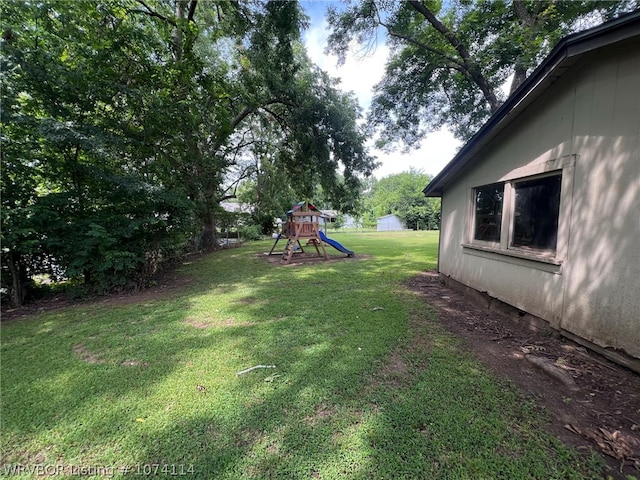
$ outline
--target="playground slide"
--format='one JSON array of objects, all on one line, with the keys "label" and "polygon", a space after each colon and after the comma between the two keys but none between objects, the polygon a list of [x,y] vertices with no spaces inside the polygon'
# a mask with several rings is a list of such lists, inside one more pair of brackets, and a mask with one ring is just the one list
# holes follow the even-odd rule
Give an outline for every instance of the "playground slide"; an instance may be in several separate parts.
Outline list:
[{"label": "playground slide", "polygon": [[336,249],[342,252],[347,254],[349,256],[353,256],[354,252],[346,248],[341,244],[338,242],[327,237],[322,230],[320,230],[319,235],[322,241],[330,245]]}]

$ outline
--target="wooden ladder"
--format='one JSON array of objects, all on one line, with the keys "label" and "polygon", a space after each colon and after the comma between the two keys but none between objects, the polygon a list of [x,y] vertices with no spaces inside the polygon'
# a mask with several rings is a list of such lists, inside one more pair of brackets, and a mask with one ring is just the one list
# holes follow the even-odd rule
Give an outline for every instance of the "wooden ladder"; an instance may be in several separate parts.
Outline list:
[{"label": "wooden ladder", "polygon": [[293,237],[294,238],[288,237],[287,242],[283,252],[282,261],[285,263],[289,263],[295,251],[295,247],[298,242],[297,240],[297,236]]}]

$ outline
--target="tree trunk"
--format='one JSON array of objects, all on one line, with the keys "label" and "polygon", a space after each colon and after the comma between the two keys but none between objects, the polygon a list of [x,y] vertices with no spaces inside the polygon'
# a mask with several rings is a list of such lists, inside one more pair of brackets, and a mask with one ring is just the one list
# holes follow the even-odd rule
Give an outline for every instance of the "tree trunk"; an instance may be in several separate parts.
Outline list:
[{"label": "tree trunk", "polygon": [[408,3],[428,21],[447,41],[456,51],[460,57],[464,72],[478,87],[481,91],[490,108],[491,113],[494,113],[502,104],[496,95],[494,89],[488,80],[485,78],[466,45],[443,23],[434,14],[424,3],[416,0],[410,0]]},{"label": "tree trunk", "polygon": [[12,287],[10,295],[10,302],[14,307],[21,306],[26,296],[25,285],[22,272],[23,270],[20,263],[19,255],[14,252],[9,252],[8,266],[12,277]]},{"label": "tree trunk", "polygon": [[210,212],[204,212],[201,216],[201,223],[202,227],[199,244],[200,249],[207,250],[212,250],[218,248],[217,237],[216,217],[214,213],[209,211]]},{"label": "tree trunk", "polygon": [[[515,15],[526,34],[524,41],[533,41],[535,34],[535,29],[541,9],[545,3],[541,1],[531,3],[531,7],[535,9],[530,13],[524,0],[514,0],[512,5]],[[514,68],[514,77],[510,89],[509,95],[513,94],[519,86],[523,83],[527,76],[527,66],[518,63],[523,59],[517,59]]]},{"label": "tree trunk", "polygon": [[510,88],[509,95],[512,95],[517,89],[524,81],[527,77],[527,69],[522,66],[515,66],[514,76]]},{"label": "tree trunk", "polygon": [[188,7],[186,0],[177,0],[175,3],[175,14],[176,22],[172,33],[174,45],[174,62],[180,62],[182,58],[183,50],[183,43],[182,24],[181,20],[185,18],[185,12]]}]

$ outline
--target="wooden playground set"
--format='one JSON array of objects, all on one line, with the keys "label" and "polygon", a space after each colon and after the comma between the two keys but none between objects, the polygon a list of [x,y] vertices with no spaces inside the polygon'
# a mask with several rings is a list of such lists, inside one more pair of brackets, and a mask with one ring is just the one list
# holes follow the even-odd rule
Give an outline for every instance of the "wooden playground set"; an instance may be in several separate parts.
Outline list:
[{"label": "wooden playground set", "polygon": [[350,257],[354,256],[354,252],[346,248],[339,243],[327,237],[320,227],[320,219],[325,218],[322,212],[309,202],[305,201],[297,204],[287,214],[287,220],[283,223],[282,228],[275,241],[268,255],[274,254],[275,247],[282,238],[287,240],[284,250],[282,253],[281,263],[288,264],[296,253],[304,253],[304,249],[300,240],[306,240],[306,246],[313,246],[318,256],[328,260],[329,258],[325,248],[325,243],[340,251]]}]

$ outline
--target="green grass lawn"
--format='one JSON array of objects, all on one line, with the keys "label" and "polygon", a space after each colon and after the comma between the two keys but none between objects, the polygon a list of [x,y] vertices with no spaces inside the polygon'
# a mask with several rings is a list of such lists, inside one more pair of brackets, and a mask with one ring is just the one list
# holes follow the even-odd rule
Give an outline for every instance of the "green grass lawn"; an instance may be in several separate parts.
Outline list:
[{"label": "green grass lawn", "polygon": [[[422,270],[436,268],[437,232],[407,232],[389,234],[361,233],[328,235],[368,258],[301,266],[272,266],[255,254],[270,250],[270,240],[215,253],[181,266],[179,273],[191,279],[183,288],[167,289],[166,296],[122,304],[104,301],[67,308],[3,324],[1,341],[2,450],[0,477],[23,468],[23,479],[43,473],[83,473],[119,477],[155,472],[161,477],[182,476],[207,479],[273,478],[540,479],[597,478],[598,462],[566,447],[545,432],[544,418],[508,384],[491,377],[437,321],[434,312],[400,283]],[[258,365],[275,365],[238,376],[237,372]]]}]

